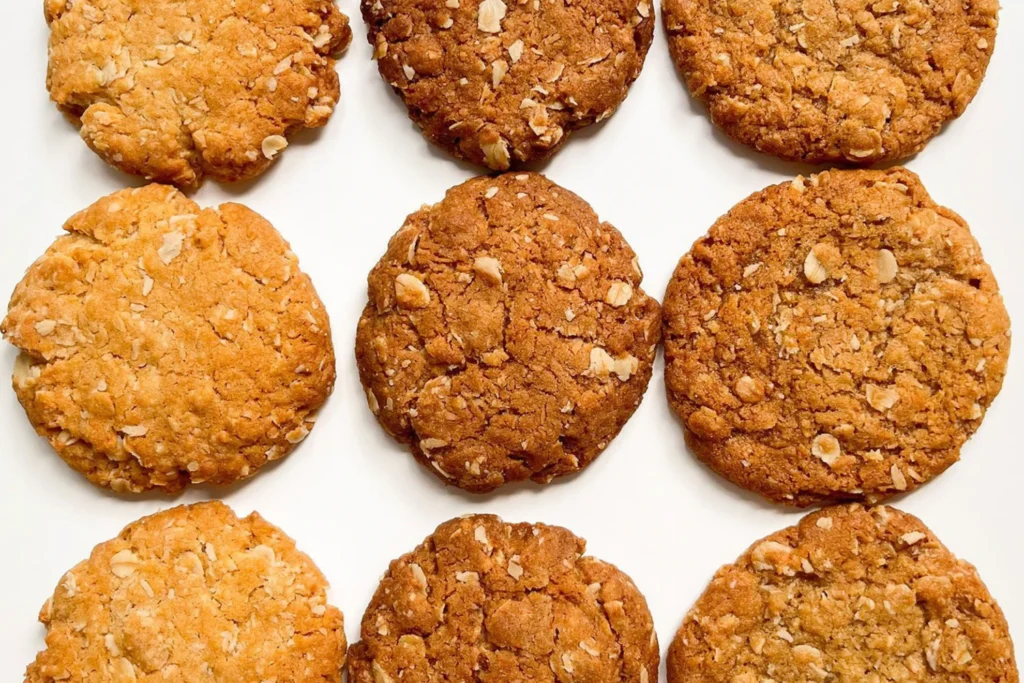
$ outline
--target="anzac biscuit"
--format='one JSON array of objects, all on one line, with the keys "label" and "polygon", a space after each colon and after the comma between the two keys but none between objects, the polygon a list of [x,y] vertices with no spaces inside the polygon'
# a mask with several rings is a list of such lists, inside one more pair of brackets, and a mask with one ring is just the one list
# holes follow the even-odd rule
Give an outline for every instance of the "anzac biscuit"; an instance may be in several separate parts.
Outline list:
[{"label": "anzac biscuit", "polygon": [[330,117],[339,98],[339,84],[331,56],[343,50],[352,39],[347,17],[338,10],[333,0],[105,0],[101,1],[45,0],[46,18],[51,30],[47,87],[58,107],[80,123],[82,137],[105,161],[126,172],[185,187],[198,185],[206,175],[227,182],[252,178],[262,173],[288,144],[287,136],[300,129],[324,126]]},{"label": "anzac biscuit", "polygon": [[1010,349],[1009,320],[994,277],[963,218],[932,202],[917,176],[901,167],[886,171],[834,171],[768,188],[743,201],[714,225],[680,262],[668,288],[664,308],[667,382],[670,402],[685,424],[688,443],[700,459],[728,480],[780,502],[804,505],[847,499],[878,500],[919,487],[958,460],[962,444],[974,433],[1002,385]]},{"label": "anzac biscuit", "polygon": [[738,561],[719,570],[678,631],[668,653],[668,683],[761,683],[765,681],[831,681],[877,683],[905,681],[924,683],[1019,683],[1007,621],[971,565],[954,557],[918,519],[885,506],[867,510],[857,506],[827,508],[753,545]]},{"label": "anzac biscuit", "polygon": [[619,106],[639,73],[653,38],[654,12],[650,0],[458,0],[362,0],[362,9],[381,75],[404,100],[410,116],[428,139],[458,157],[497,170],[550,157],[573,132],[604,119]]},{"label": "anzac biscuit", "polygon": [[40,652],[25,674],[25,683],[94,683],[100,681],[231,681],[309,683],[340,683],[346,647],[341,611],[327,604],[327,581],[307,556],[297,550],[293,541],[255,513],[241,520],[222,503],[212,502],[174,508],[142,519],[126,527],[117,538],[97,546],[89,558],[64,575],[54,593],[41,610],[40,619],[47,629],[46,649]]},{"label": "anzac biscuit", "polygon": [[358,328],[356,351],[359,370],[371,409],[385,429],[444,481],[474,492],[488,492],[508,482],[530,479],[542,482],[583,469],[599,455],[635,411],[649,382],[660,334],[659,305],[639,288],[642,277],[636,257],[617,230],[601,221],[583,200],[537,174],[507,174],[494,178],[476,178],[450,190],[443,201],[410,215],[369,277],[369,299]]},{"label": "anzac biscuit", "polygon": [[671,52],[693,95],[708,104],[713,121],[728,135],[763,152],[787,159],[815,163],[851,162],[861,164],[905,158],[919,151],[947,122],[963,113],[979,89],[995,44],[999,0],[707,0],[664,0],[663,9]]},{"label": "anzac biscuit", "polygon": [[454,520],[441,525],[420,547],[391,564],[363,617],[360,642],[349,651],[349,680],[353,683],[445,683],[452,681],[559,683],[578,680],[590,683],[657,683],[660,651],[646,600],[627,576],[610,564],[583,555],[586,543],[565,529],[538,524],[506,524],[494,516],[477,515]]},{"label": "anzac biscuit", "polygon": [[14,387],[34,427],[69,465],[97,484],[125,493],[157,488],[174,493],[190,483],[227,484],[254,474],[264,463],[286,456],[309,432],[316,412],[334,387],[335,367],[327,314],[312,285],[279,233],[263,218],[237,203],[204,210],[171,187],[154,185],[109,196],[68,220],[66,231],[29,270],[15,291],[2,329],[5,337],[22,351],[15,366]]}]

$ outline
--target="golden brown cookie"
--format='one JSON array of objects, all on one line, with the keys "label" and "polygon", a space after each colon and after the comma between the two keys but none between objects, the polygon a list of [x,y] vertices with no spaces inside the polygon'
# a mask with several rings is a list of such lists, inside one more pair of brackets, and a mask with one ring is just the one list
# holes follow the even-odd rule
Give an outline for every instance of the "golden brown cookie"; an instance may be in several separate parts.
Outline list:
[{"label": "golden brown cookie", "polygon": [[474,515],[444,523],[414,551],[391,563],[362,619],[361,641],[350,648],[348,673],[351,683],[447,683],[453,681],[557,683],[576,681],[591,683],[656,683],[660,659],[657,639],[646,601],[630,579],[614,566],[583,554],[586,542],[564,529],[540,524],[507,524],[492,515]]},{"label": "golden brown cookie", "polygon": [[227,484],[252,475],[267,462],[284,457],[309,433],[316,411],[330,394],[336,374],[327,313],[287,243],[265,219],[239,204],[226,204],[217,209],[203,209],[171,187],[155,185],[112,194],[68,220],[66,231],[29,270],[15,291],[1,328],[5,337],[22,351],[15,365],[14,388],[32,423],[68,464],[97,484],[125,493],[157,488],[174,493],[190,483]]},{"label": "golden brown cookie", "polygon": [[707,104],[714,122],[736,140],[785,159],[817,163],[851,162],[864,164],[904,158],[918,152],[950,120],[962,114],[979,89],[995,44],[999,0],[666,0],[662,1],[671,52],[693,95]]},{"label": "golden brown cookie", "polygon": [[211,502],[178,507],[144,518],[126,527],[117,538],[96,546],[90,557],[65,574],[38,616],[47,629],[46,648],[27,669],[24,683],[97,683],[101,681],[233,681],[307,683],[340,683],[346,648],[341,611],[327,604],[327,581],[310,559],[297,550],[293,541],[255,513],[241,520],[222,503]]},{"label": "golden brown cookie", "polygon": [[332,56],[346,48],[352,39],[347,17],[338,10],[333,0],[110,0],[99,1],[45,0],[46,18],[51,30],[47,87],[58,107],[81,124],[81,136],[105,161],[126,172],[185,187],[198,185],[206,175],[227,182],[252,178],[263,172],[287,145],[287,136],[298,130],[323,126],[329,120],[340,94]]},{"label": "golden brown cookie", "polygon": [[885,506],[868,510],[855,506],[827,508],[806,517],[798,524],[759,541],[733,564],[723,567],[686,617],[668,652],[668,683],[761,683],[765,681],[824,681],[877,683],[908,681],[923,683],[1018,683],[1019,679],[1006,620],[972,565],[955,558],[917,518]]},{"label": "golden brown cookie", "polygon": [[903,168],[884,171],[834,171],[771,187],[744,200],[716,223],[681,260],[668,288],[664,303],[666,374],[670,403],[685,423],[687,442],[701,460],[730,481],[777,501],[801,506],[843,499],[879,500],[917,487],[951,466],[1001,388],[1010,349],[1010,323],[995,280],[964,220],[932,201],[916,175]]},{"label": "golden brown cookie", "polygon": [[581,198],[536,174],[507,174],[495,178],[479,177],[449,190],[444,200],[410,215],[369,277],[369,300],[358,327],[356,346],[357,362],[370,407],[384,428],[444,481],[474,492],[486,492],[512,481],[531,479],[540,483],[584,468],[602,452],[638,407],[650,378],[660,334],[659,305],[639,288],[642,277],[635,255],[615,228],[601,221]]},{"label": "golden brown cookie", "polygon": [[609,117],[626,97],[630,85],[638,77],[653,37],[654,14],[650,0],[508,0],[362,0],[362,10],[381,75],[405,101],[410,116],[421,128],[426,138],[458,157],[497,170],[550,157],[573,132]]}]

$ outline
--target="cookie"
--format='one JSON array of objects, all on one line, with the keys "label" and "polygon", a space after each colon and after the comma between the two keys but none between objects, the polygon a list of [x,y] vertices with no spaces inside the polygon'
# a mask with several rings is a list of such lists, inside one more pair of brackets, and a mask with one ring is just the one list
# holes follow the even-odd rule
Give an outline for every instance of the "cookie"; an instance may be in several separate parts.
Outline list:
[{"label": "cookie", "polygon": [[953,556],[917,518],[884,506],[868,510],[856,505],[826,509],[807,516],[800,523],[757,542],[734,563],[719,570],[678,631],[668,653],[668,683],[760,683],[764,681],[914,681],[922,683],[1019,682],[1008,626],[1001,611],[971,565]]},{"label": "cookie", "polygon": [[708,106],[713,120],[731,138],[785,159],[816,163],[849,162],[859,164],[901,159],[920,151],[945,123],[961,115],[979,89],[995,45],[999,0],[850,0],[842,2],[824,0],[662,0],[671,53],[692,94]]},{"label": "cookie", "polygon": [[142,519],[126,527],[117,538],[96,546],[89,558],[64,575],[38,616],[47,629],[46,648],[27,669],[25,683],[124,681],[285,681],[292,683],[341,683],[346,647],[341,611],[327,604],[327,581],[309,558],[297,550],[293,541],[255,513],[241,520],[222,503],[210,502],[174,508]]},{"label": "cookie", "polygon": [[474,515],[446,522],[412,552],[391,563],[363,617],[360,642],[350,648],[348,672],[350,683],[444,683],[455,681],[556,683],[576,680],[591,683],[656,683],[660,659],[657,638],[646,602],[629,577],[610,564],[584,555],[585,542],[565,529],[538,524],[507,524],[492,515]]},{"label": "cookie", "polygon": [[113,194],[69,219],[63,235],[33,264],[15,290],[1,331],[21,351],[14,369],[14,388],[34,427],[69,465],[98,485],[132,493],[156,488],[172,494],[190,483],[228,484],[251,475],[267,462],[285,457],[309,432],[317,410],[329,396],[336,376],[327,313],[287,243],[267,221],[242,205],[226,204],[217,209],[203,209],[171,187],[154,185]]},{"label": "cookie", "polygon": [[670,404],[684,422],[688,444],[700,459],[730,481],[779,502],[804,506],[835,500],[878,500],[917,488],[953,464],[1002,386],[1010,347],[1009,320],[994,277],[966,223],[953,212],[934,203],[916,175],[904,168],[882,171],[833,171],[771,187],[744,200],[716,223],[681,260],[671,280],[664,302],[666,377]]},{"label": "cookie", "polygon": [[642,276],[636,257],[617,230],[599,219],[585,201],[537,174],[507,174],[494,178],[478,177],[448,191],[444,200],[410,215],[369,277],[369,300],[358,326],[356,345],[357,364],[371,410],[388,433],[410,447],[415,457],[445,482],[473,492],[488,492],[508,482],[530,479],[543,483],[586,467],[604,450],[637,408],[649,381],[660,337],[659,305],[639,288]]},{"label": "cookie", "polygon": [[45,11],[50,30],[47,88],[58,107],[81,125],[81,136],[99,156],[122,171],[185,187],[197,186],[206,176],[228,182],[253,178],[263,172],[288,144],[287,137],[300,129],[325,126],[339,99],[339,84],[332,58],[352,41],[348,18],[337,9],[334,0],[172,0],[81,2],[70,0],[45,0]]},{"label": "cookie", "polygon": [[576,131],[610,116],[626,97],[630,85],[638,77],[653,37],[654,15],[650,0],[533,0],[507,3],[502,0],[362,0],[362,10],[381,75],[405,102],[411,119],[421,128],[426,138],[459,158],[497,170],[548,158]]}]

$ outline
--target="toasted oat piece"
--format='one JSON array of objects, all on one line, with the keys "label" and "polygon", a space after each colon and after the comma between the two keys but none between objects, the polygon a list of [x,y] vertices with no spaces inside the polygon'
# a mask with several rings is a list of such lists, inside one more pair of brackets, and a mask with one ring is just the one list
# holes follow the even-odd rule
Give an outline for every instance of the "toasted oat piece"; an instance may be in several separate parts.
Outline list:
[{"label": "toasted oat piece", "polygon": [[499,171],[554,155],[572,132],[608,118],[624,100],[631,84],[638,77],[652,41],[655,18],[651,0],[389,0],[362,0],[362,10],[381,75],[405,102],[410,116],[430,141],[462,159]]},{"label": "toasted oat piece", "polygon": [[870,510],[854,505],[824,509],[758,542],[734,563],[721,568],[685,619],[670,648],[668,655],[668,683],[760,683],[764,681],[837,681],[945,683],[1019,683],[1007,622],[972,565],[954,557],[916,517],[881,506]]},{"label": "toasted oat piece", "polygon": [[833,171],[771,187],[744,200],[717,222],[680,262],[668,288],[664,305],[666,376],[670,403],[685,425],[687,442],[699,458],[728,480],[780,502],[804,506],[830,501],[864,499],[875,501],[917,488],[953,464],[1002,386],[1010,348],[1010,322],[994,277],[966,223],[953,212],[934,203],[916,175],[904,168],[882,171]]},{"label": "toasted oat piece", "polygon": [[949,121],[961,115],[979,90],[995,45],[999,0],[745,0],[662,0],[672,56],[693,95],[708,105],[712,119],[726,134],[761,151],[787,159],[816,163],[851,162],[861,164],[902,159],[919,151]]},{"label": "toasted oat piece", "polygon": [[27,669],[24,683],[93,683],[101,681],[278,681],[292,683],[340,683],[346,648],[342,612],[327,603],[327,581],[310,559],[297,550],[293,541],[255,513],[241,520],[222,503],[211,502],[178,507],[144,518],[126,527],[117,538],[96,546],[89,558],[66,573],[38,616],[47,629],[46,648]]},{"label": "toasted oat piece", "polygon": [[46,18],[51,30],[47,87],[58,107],[80,122],[82,138],[106,161],[125,172],[184,187],[197,186],[205,176],[229,182],[252,178],[262,173],[287,145],[287,136],[300,129],[324,126],[330,117],[339,98],[339,85],[332,56],[344,50],[352,39],[347,17],[338,10],[333,0],[250,0],[227,2],[220,0],[107,0],[100,2],[45,0]]},{"label": "toasted oat piece", "polygon": [[543,483],[586,467],[606,448],[639,405],[650,378],[660,336],[659,304],[640,289],[642,275],[634,254],[616,228],[602,222],[582,199],[537,174],[475,178],[450,190],[443,201],[410,215],[369,277],[369,300],[359,324],[356,343],[357,363],[370,407],[384,428],[444,481],[473,492],[488,492],[508,482],[530,479]]},{"label": "toasted oat piece", "polygon": [[287,244],[267,221],[242,205],[226,204],[218,209],[203,209],[171,187],[153,185],[112,194],[68,220],[68,235],[58,238],[18,284],[0,330],[22,352],[15,365],[14,388],[32,424],[68,464],[98,485],[133,493],[155,488],[174,493],[190,483],[228,484],[251,475],[267,462],[284,457],[309,433],[317,409],[327,400],[336,376],[327,312]]},{"label": "toasted oat piece", "polygon": [[647,602],[628,576],[606,562],[584,555],[585,542],[565,529],[538,524],[507,524],[492,515],[474,515],[446,522],[412,552],[391,563],[362,619],[361,640],[349,652],[349,680],[353,683],[447,683],[453,681],[474,681],[550,683],[576,680],[591,683],[657,683],[660,658],[658,644]]}]

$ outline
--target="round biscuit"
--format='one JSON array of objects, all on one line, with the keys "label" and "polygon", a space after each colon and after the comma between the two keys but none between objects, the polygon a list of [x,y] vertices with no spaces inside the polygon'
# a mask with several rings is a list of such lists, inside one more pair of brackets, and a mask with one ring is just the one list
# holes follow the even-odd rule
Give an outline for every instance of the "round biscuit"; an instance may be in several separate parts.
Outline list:
[{"label": "round biscuit", "polygon": [[506,174],[495,178],[479,177],[449,190],[444,200],[410,215],[369,277],[369,301],[359,322],[356,344],[357,363],[370,407],[388,434],[410,446],[415,456],[443,481],[474,492],[488,492],[506,483],[529,479],[543,483],[586,467],[604,450],[637,408],[649,381],[660,335],[659,305],[640,288],[642,276],[634,254],[615,227],[600,222],[592,209],[580,198],[537,174]]},{"label": "round biscuit", "polygon": [[719,220],[679,263],[665,296],[664,327],[668,397],[685,427],[688,444],[700,459],[730,481],[779,502],[804,506],[838,500],[878,500],[917,488],[953,464],[1001,388],[1010,350],[1010,322],[994,277],[964,219],[933,202],[916,175],[900,167],[884,171],[832,171],[774,186],[747,198]]},{"label": "round biscuit", "polygon": [[172,494],[190,483],[228,484],[252,475],[266,463],[286,456],[310,431],[315,414],[332,390],[336,376],[327,312],[287,243],[265,219],[238,203],[205,210],[171,187],[152,185],[107,196],[69,220],[62,235],[29,269],[12,296],[7,317],[0,326],[6,338],[21,350],[14,370],[14,388],[33,426],[70,466],[101,486],[132,494],[155,488]]}]

